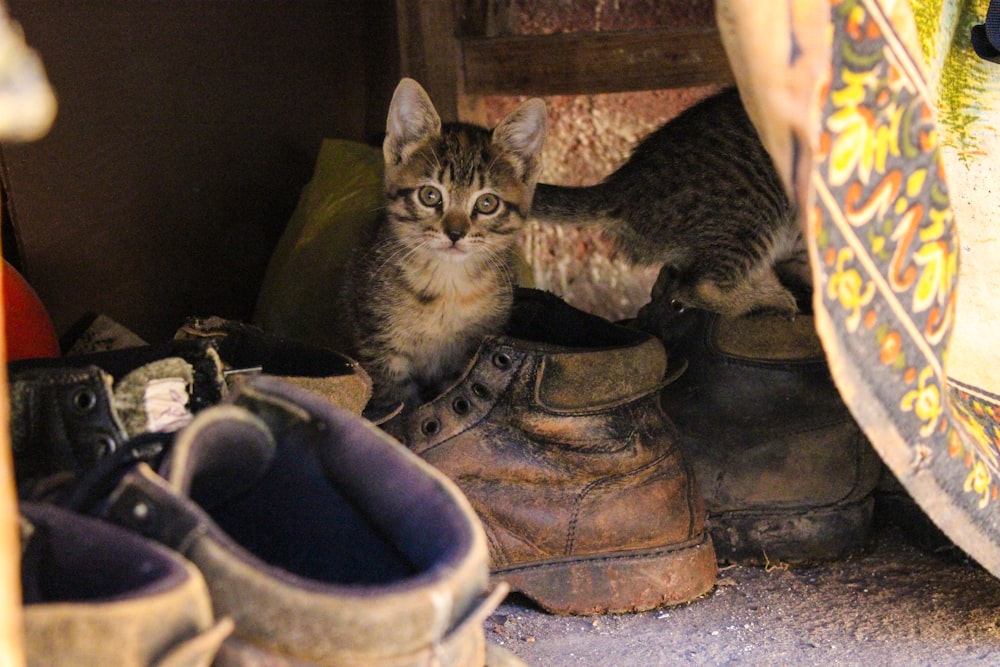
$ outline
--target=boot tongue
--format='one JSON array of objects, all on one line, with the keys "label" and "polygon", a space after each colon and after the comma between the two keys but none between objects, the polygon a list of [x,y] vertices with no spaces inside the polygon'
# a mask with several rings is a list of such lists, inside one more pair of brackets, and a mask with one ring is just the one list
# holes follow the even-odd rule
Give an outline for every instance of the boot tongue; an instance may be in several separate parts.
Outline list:
[{"label": "boot tongue", "polygon": [[555,352],[545,353],[536,382],[536,401],[542,406],[554,412],[600,411],[632,401],[657,389],[665,376],[667,360],[659,341],[651,337],[641,344],[594,350]]},{"label": "boot tongue", "polygon": [[169,461],[165,464],[164,477],[183,494],[208,511],[233,499],[249,490],[262,479],[270,468],[276,455],[276,442],[264,422],[244,409],[228,404],[207,409],[198,414],[198,418],[178,434]]},{"label": "boot tongue", "polygon": [[603,410],[654,391],[663,378],[666,370],[666,357],[661,343],[647,333],[614,324],[603,318],[578,310],[551,294],[541,291],[521,288],[515,293],[515,303],[507,331],[509,336],[519,339],[518,346],[532,349],[543,354],[536,384],[536,401],[548,409],[555,411]]},{"label": "boot tongue", "polygon": [[817,332],[813,315],[802,314],[790,321],[779,315],[762,314],[749,317],[730,318],[718,317],[711,324],[711,341],[718,351],[726,355],[758,362],[775,361],[825,361],[825,354]]},{"label": "boot tongue", "polygon": [[149,432],[174,432],[190,423],[193,416],[188,406],[190,391],[193,384],[193,372],[191,366],[182,359],[170,357],[146,364],[130,372],[115,383],[113,405],[126,431],[130,437]]},{"label": "boot tongue", "polygon": [[221,360],[216,350],[204,341],[174,341],[168,355],[148,362],[116,377],[113,389],[113,406],[129,437],[133,437],[146,433],[172,433],[189,424],[197,411],[221,401],[225,390]]}]

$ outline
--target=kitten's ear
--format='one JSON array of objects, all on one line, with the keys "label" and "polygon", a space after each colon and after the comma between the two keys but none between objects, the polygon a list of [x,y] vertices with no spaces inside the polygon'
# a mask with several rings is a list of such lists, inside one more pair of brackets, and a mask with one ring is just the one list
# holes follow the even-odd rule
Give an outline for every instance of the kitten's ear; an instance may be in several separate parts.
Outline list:
[{"label": "kitten's ear", "polygon": [[386,135],[383,145],[384,158],[387,165],[399,164],[408,153],[407,151],[428,137],[440,135],[441,120],[425,90],[413,79],[403,78],[397,86],[391,101],[387,118]]},{"label": "kitten's ear", "polygon": [[498,124],[494,131],[493,141],[503,151],[515,157],[521,168],[520,176],[524,182],[535,182],[541,169],[541,151],[545,140],[547,121],[547,111],[543,100],[534,98],[524,102]]}]

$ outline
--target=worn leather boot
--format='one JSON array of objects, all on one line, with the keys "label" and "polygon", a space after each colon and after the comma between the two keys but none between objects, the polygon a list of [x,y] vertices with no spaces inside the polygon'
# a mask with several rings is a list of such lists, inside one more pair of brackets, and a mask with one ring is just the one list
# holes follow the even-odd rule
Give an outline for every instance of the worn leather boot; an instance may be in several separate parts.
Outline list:
[{"label": "worn leather boot", "polygon": [[[191,421],[193,408],[219,400],[222,378],[218,357],[213,350],[203,349],[192,361],[146,349],[103,353],[80,358],[33,360],[8,364],[11,413],[10,426],[18,491],[22,498],[46,497],[49,486],[68,483],[119,450],[132,438],[148,432],[173,432]],[[206,374],[200,371],[204,365],[210,369]]]},{"label": "worn leather boot", "polygon": [[[191,559],[205,577],[216,613],[232,617],[236,629],[219,651],[215,667],[252,665],[366,667],[482,667],[487,655],[482,624],[507,591],[502,585],[489,593],[486,540],[468,502],[447,478],[360,417],[285,382],[261,376],[240,385],[224,404],[203,410],[178,435],[159,475],[143,463],[125,476],[100,511],[106,518],[160,541]],[[503,665],[521,664],[508,654]]]},{"label": "worn leather boot", "polygon": [[53,506],[25,502],[20,505],[22,542],[21,585],[23,593],[26,658],[30,667],[70,666],[79,667],[209,667],[233,625],[229,619],[214,620],[208,591],[200,572],[179,554],[121,528]]},{"label": "worn leather boot", "polygon": [[801,563],[835,559],[863,550],[872,526],[874,493],[882,463],[851,416],[832,381],[812,316],[803,314],[791,321],[781,316],[763,315],[728,318],[700,311],[689,311],[671,319],[666,335],[672,360],[689,362],[686,372],[662,391],[663,406],[678,427],[685,452],[691,461],[709,512],[709,525],[716,550],[721,561],[763,564],[770,562]]},{"label": "worn leather boot", "polygon": [[705,509],[670,422],[660,408],[658,394],[667,368],[662,343],[646,333],[630,330],[577,310],[549,293],[519,289],[507,335],[486,338],[463,376],[449,390],[413,411],[393,418],[383,426],[415,452],[454,479],[475,507],[487,530],[492,573],[551,612],[573,614],[635,611],[689,601],[713,588],[717,571],[712,543],[705,528]]}]

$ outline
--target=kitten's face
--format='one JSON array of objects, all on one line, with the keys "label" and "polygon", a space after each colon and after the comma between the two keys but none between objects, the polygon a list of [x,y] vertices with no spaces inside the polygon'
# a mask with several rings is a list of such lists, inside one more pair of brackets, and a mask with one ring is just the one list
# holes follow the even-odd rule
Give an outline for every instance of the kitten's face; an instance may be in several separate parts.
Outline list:
[{"label": "kitten's face", "polygon": [[539,153],[544,140],[545,110],[541,101],[527,102],[502,121],[493,132],[472,125],[452,124],[443,127],[426,94],[415,82],[406,79],[400,83],[391,105],[384,148],[386,163],[386,189],[389,200],[389,220],[396,238],[415,253],[428,254],[442,261],[452,263],[497,258],[513,245],[530,206],[539,168]]},{"label": "kitten's face", "polygon": [[475,127],[444,127],[442,136],[427,142],[412,153],[395,169],[387,183],[390,217],[397,238],[410,248],[433,253],[444,262],[461,262],[475,256],[499,254],[511,246],[523,224],[523,207],[530,202],[533,186],[518,179],[506,157],[491,144],[489,134]]}]

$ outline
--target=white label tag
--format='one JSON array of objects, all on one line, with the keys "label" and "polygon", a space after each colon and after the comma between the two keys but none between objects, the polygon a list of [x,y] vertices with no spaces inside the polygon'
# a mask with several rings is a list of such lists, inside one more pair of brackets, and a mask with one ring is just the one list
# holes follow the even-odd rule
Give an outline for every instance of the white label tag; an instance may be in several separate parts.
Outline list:
[{"label": "white label tag", "polygon": [[152,432],[173,432],[187,425],[194,418],[188,408],[188,394],[185,381],[181,378],[162,378],[153,380],[147,384],[144,395],[144,404],[147,417],[147,431]]}]

